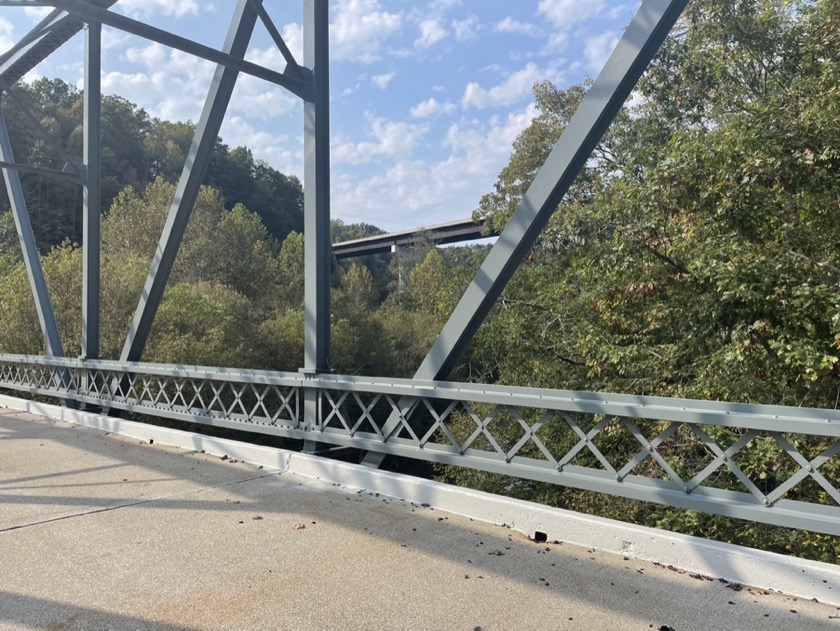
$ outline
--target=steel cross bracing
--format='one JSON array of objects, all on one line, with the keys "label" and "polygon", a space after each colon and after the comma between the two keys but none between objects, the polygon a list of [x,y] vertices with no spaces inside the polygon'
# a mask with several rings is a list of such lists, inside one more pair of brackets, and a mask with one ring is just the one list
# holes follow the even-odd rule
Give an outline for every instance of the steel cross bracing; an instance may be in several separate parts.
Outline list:
[{"label": "steel cross bracing", "polygon": [[[837,468],[840,449],[840,412],[649,397],[449,383],[444,381],[477,330],[687,4],[688,0],[645,0],[615,50],[412,380],[377,379],[330,375],[328,0],[304,0],[304,59],[297,63],[260,0],[237,0],[228,36],[219,51],[113,12],[110,0],[0,0],[0,6],[51,6],[56,9],[0,59],[0,91],[33,122],[38,119],[16,99],[12,84],[85,27],[85,140],[83,164],[77,165],[42,133],[67,166],[55,175],[76,180],[84,187],[84,310],[81,358],[66,360],[16,172],[49,172],[39,165],[17,165],[0,115],[0,159],[44,338],[46,357],[0,355],[0,387],[35,395],[61,398],[68,405],[84,405],[300,439],[310,446],[321,444],[365,450],[372,465],[388,454],[512,475],[526,489],[534,480],[741,518],[840,535],[840,492],[827,473]],[[249,74],[286,88],[304,101],[306,275],[304,367],[296,374],[210,368],[163,366],[139,362],[191,212],[209,155],[240,72]],[[190,53],[218,64],[189,155],[120,361],[99,360],[99,82],[102,24]],[[244,60],[256,22],[261,21],[287,62],[282,72]],[[760,484],[751,455],[758,444],[773,452],[782,479]],[[807,503],[797,496],[802,486],[817,484],[822,503]]]}]

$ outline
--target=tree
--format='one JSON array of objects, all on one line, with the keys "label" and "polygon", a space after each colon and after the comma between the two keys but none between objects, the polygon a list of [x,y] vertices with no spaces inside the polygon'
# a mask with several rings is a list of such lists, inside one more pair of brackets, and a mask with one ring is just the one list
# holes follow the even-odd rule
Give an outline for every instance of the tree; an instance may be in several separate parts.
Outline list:
[{"label": "tree", "polygon": [[151,182],[159,178],[169,182],[177,181],[183,170],[195,131],[194,124],[186,122],[175,122],[153,119],[151,128],[145,139],[146,168],[145,175],[147,182]]},{"label": "tree", "polygon": [[257,323],[249,300],[229,287],[215,283],[202,281],[194,284],[178,283],[168,289],[161,304],[152,329],[146,355],[149,361],[168,363],[203,365],[218,365],[232,367],[253,367],[259,354],[258,346]]},{"label": "tree", "polygon": [[303,367],[305,318],[304,307],[304,239],[302,234],[291,232],[283,242],[277,260],[275,277],[278,289],[268,317],[260,326],[259,331],[266,353],[266,365],[272,369],[286,371],[296,371]]},{"label": "tree", "polygon": [[332,321],[331,325],[332,359],[333,369],[345,374],[381,374],[390,350],[383,337],[381,323],[375,311],[379,301],[379,297],[370,271],[365,267],[353,264],[341,279],[340,287],[332,291]]},{"label": "tree", "polygon": [[230,149],[219,140],[213,151],[205,180],[207,184],[220,190],[228,208],[232,208],[237,203],[242,203],[259,215],[271,235],[280,242],[292,231],[303,232],[303,191],[300,181],[294,176],[287,176],[277,171],[262,160],[255,160],[250,150],[244,146]]}]

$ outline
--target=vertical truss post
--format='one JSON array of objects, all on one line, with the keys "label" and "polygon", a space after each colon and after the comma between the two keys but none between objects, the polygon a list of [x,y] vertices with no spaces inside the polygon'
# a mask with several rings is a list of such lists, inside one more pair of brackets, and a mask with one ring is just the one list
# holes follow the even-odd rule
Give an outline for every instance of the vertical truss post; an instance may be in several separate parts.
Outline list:
[{"label": "vertical truss post", "polygon": [[522,201],[461,299],[415,375],[416,379],[438,380],[447,378],[514,273],[587,161],[687,5],[688,0],[645,0],[597,79],[526,193]]},{"label": "vertical truss post", "polygon": [[[3,173],[10,203],[16,226],[26,270],[35,303],[37,315],[43,336],[47,355],[55,357],[64,357],[64,351],[54,312],[26,206],[19,174],[14,169],[4,168]],[[9,163],[15,162],[4,114],[0,107],[0,160]]]},{"label": "vertical truss post", "polygon": [[330,234],[329,90],[328,0],[304,0],[304,65],[312,71],[313,81],[312,98],[304,102],[304,147],[305,275],[305,292],[306,326],[304,369],[320,372],[329,370],[330,322],[330,267],[331,259]]},{"label": "vertical truss post", "polygon": [[[148,277],[121,355],[121,361],[139,361],[142,355],[189,220],[239,73],[236,69],[219,64],[216,70],[208,94],[162,235],[154,256]],[[238,0],[224,46],[224,52],[239,59],[244,59],[258,15],[259,0]]]},{"label": "vertical truss post", "polygon": [[[304,0],[303,13],[304,35],[304,66],[311,71],[313,85],[310,97],[304,101],[304,184],[305,284],[305,330],[304,373],[315,374],[330,370],[330,269],[331,259],[330,226],[329,98],[329,0]],[[304,405],[304,420],[309,425],[317,424],[319,417],[318,392],[307,388]]]},{"label": "vertical truss post", "polygon": [[83,195],[83,279],[81,353],[83,358],[96,359],[100,358],[100,285],[101,281],[100,264],[101,170],[101,23],[90,22],[85,33],[84,118],[84,153],[83,160],[85,165]]}]

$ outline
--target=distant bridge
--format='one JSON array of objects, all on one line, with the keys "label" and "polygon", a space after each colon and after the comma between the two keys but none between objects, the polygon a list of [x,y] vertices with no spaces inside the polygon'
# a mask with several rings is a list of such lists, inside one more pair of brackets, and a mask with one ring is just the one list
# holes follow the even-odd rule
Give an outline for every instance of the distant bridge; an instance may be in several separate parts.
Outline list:
[{"label": "distant bridge", "polygon": [[333,253],[337,259],[348,258],[396,251],[400,248],[415,245],[419,243],[430,242],[436,245],[448,244],[469,241],[489,237],[498,236],[498,231],[484,232],[485,226],[485,219],[475,220],[469,218],[452,222],[425,227],[362,238],[333,244]]}]

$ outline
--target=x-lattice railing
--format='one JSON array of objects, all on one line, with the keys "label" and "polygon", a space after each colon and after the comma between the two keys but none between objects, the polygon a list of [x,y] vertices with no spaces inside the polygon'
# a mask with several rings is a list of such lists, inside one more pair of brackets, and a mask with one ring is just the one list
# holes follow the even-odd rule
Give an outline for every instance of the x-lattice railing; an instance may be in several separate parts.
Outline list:
[{"label": "x-lattice railing", "polygon": [[[104,408],[299,439],[510,475],[516,484],[539,481],[784,526],[840,535],[840,411],[740,404],[640,396],[329,375],[317,375],[7,355],[0,355],[0,387]],[[304,392],[314,392],[318,403],[314,416],[305,413]]]}]

